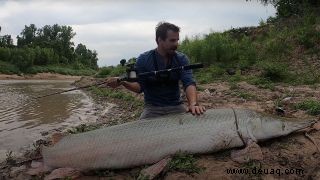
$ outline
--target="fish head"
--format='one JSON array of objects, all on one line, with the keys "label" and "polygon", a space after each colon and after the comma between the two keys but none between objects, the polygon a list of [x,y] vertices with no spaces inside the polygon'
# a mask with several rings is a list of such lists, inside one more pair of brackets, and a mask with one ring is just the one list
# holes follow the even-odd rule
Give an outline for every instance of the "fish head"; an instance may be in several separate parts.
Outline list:
[{"label": "fish head", "polygon": [[259,140],[265,140],[273,138],[287,135],[295,131],[312,126],[315,122],[315,120],[302,120],[290,118],[279,117],[277,116],[259,114],[256,118],[253,118],[248,122],[247,127],[248,134],[254,139]]}]

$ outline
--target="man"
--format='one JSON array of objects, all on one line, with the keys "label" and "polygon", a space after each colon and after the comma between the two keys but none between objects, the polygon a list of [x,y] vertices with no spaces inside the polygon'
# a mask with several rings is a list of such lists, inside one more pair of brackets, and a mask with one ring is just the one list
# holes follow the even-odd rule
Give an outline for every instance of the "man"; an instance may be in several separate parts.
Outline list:
[{"label": "man", "polygon": [[[198,104],[197,99],[197,94],[195,82],[193,79],[191,70],[183,70],[179,72],[170,72],[163,74],[155,75],[147,77],[139,77],[138,82],[129,82],[123,81],[119,83],[116,78],[109,79],[107,85],[113,87],[121,85],[134,92],[139,93],[144,92],[144,96],[145,106],[143,112],[140,117],[140,119],[144,119],[168,114],[173,113],[190,112],[194,115],[199,115],[206,111],[204,107]],[[187,56],[182,53],[176,51],[178,45],[180,28],[173,24],[166,22],[160,22],[156,28],[156,36],[157,48],[146,52],[139,56],[136,63],[136,70],[138,74],[140,73],[160,70],[182,66],[189,64]],[[188,100],[187,109],[183,105],[180,96],[179,80],[181,80]]]}]

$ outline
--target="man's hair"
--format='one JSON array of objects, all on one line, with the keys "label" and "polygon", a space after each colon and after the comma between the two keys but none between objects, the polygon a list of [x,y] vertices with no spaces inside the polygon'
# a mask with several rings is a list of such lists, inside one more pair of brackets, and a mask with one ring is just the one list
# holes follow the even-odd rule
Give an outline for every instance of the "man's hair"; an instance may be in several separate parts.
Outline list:
[{"label": "man's hair", "polygon": [[156,41],[158,45],[158,40],[159,36],[162,40],[165,40],[167,37],[167,33],[170,29],[171,30],[175,32],[180,32],[180,27],[177,26],[173,24],[166,22],[159,22],[156,27]]}]

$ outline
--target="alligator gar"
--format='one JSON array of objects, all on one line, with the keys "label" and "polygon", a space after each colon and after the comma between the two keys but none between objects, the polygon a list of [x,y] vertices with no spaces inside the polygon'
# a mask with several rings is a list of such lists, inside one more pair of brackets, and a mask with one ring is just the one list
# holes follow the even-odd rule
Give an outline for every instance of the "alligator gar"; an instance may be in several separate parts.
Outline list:
[{"label": "alligator gar", "polygon": [[287,135],[293,132],[310,126],[316,122],[315,120],[295,121],[282,119],[282,118],[264,115],[251,110],[237,109],[212,109],[207,111],[202,115],[198,116],[194,116],[188,113],[169,115],[147,120],[140,120],[103,128],[79,134],[69,135],[63,138],[52,147],[44,147],[42,151],[44,165],[55,168],[64,167],[70,167],[83,170],[105,168],[111,169],[124,168],[155,163],[163,159],[180,151],[194,154],[214,152],[225,149],[244,146],[248,139],[252,140],[256,142]]}]

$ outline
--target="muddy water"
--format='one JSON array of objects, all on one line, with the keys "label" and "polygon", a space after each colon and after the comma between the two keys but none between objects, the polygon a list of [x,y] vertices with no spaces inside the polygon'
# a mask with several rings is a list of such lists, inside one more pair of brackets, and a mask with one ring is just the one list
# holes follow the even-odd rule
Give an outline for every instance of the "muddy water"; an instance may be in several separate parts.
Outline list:
[{"label": "muddy water", "polygon": [[92,100],[81,91],[79,90],[39,99],[32,98],[35,97],[59,91],[66,90],[73,87],[71,85],[72,81],[41,80],[0,80],[0,151],[11,150],[18,152],[21,148],[32,147],[32,143],[43,136],[49,131],[53,131],[56,129],[62,129],[65,127],[70,127],[81,124],[81,123],[94,122],[96,119],[94,108]]}]

